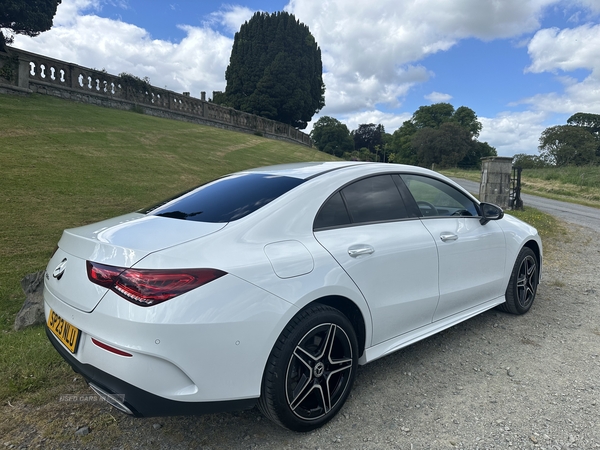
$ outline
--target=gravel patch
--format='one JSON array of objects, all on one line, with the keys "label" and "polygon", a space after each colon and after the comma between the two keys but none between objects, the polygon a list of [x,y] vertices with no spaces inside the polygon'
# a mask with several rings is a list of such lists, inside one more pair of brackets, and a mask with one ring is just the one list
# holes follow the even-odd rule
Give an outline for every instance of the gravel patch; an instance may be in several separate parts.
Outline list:
[{"label": "gravel patch", "polygon": [[[257,410],[205,416],[137,419],[126,416],[100,402],[57,402],[37,407],[22,404],[2,406],[0,425],[0,448],[179,449],[419,449],[587,449],[600,448],[600,249],[597,232],[567,224],[568,235],[546,243],[546,257],[542,283],[531,311],[523,316],[514,316],[492,310],[396,353],[359,368],[355,385],[349,399],[339,415],[323,428],[304,434],[290,432],[270,423]],[[79,378],[73,378],[73,393],[91,394]]]}]

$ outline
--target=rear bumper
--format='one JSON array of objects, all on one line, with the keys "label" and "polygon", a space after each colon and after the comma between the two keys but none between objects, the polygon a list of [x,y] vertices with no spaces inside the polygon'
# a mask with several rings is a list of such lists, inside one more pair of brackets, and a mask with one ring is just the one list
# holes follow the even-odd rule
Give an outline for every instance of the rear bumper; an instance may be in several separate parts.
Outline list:
[{"label": "rear bumper", "polygon": [[257,402],[257,398],[213,402],[182,402],[161,397],[136,387],[101,370],[91,365],[81,363],[70,354],[57,340],[46,325],[46,335],[58,353],[68,362],[75,372],[81,374],[88,383],[92,383],[107,392],[115,395],[124,396],[123,404],[137,417],[194,415],[251,409]]}]

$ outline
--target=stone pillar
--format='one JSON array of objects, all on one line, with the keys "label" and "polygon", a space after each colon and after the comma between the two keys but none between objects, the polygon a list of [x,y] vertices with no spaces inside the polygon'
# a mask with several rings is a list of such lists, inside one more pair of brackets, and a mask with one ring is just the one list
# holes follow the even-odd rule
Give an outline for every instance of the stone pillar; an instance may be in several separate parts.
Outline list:
[{"label": "stone pillar", "polygon": [[70,88],[79,88],[78,78],[75,74],[76,70],[73,64],[67,64],[65,71],[65,86],[66,86]]},{"label": "stone pillar", "polygon": [[201,99],[202,101],[206,101],[206,93],[205,91],[201,91]]},{"label": "stone pillar", "polygon": [[482,164],[481,181],[479,195],[480,201],[495,204],[505,209],[509,207],[511,186],[510,182],[512,169],[512,157],[487,157],[482,159]]},{"label": "stone pillar", "polygon": [[19,55],[18,59],[19,63],[18,72],[18,80],[17,82],[19,87],[27,89],[29,88],[29,77],[31,68],[29,59]]}]

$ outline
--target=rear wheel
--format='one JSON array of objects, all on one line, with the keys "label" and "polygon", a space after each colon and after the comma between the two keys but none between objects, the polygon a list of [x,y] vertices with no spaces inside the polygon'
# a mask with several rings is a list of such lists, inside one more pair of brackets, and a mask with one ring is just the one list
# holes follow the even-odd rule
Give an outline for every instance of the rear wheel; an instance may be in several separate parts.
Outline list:
[{"label": "rear wheel", "polygon": [[323,425],[334,417],[347,399],[355,377],[358,359],[357,339],[351,323],[340,311],[325,305],[314,304],[299,313],[293,318],[280,335],[269,357],[263,380],[259,409],[269,418],[280,425],[295,431],[309,431]]},{"label": "rear wheel", "polygon": [[525,314],[531,307],[535,298],[539,279],[539,268],[537,259],[535,254],[529,247],[524,247],[519,254],[516,260],[506,292],[506,302],[498,307],[500,310],[514,314]]}]

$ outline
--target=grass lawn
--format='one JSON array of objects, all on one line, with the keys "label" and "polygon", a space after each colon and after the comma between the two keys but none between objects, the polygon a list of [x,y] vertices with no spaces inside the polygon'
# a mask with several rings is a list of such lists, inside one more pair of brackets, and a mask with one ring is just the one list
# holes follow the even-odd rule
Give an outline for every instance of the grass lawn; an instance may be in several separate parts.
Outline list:
[{"label": "grass lawn", "polygon": [[[536,195],[544,197],[593,207],[600,208],[600,166],[565,167],[538,169],[526,169],[522,171],[522,193]],[[480,182],[482,173],[478,170],[444,169],[442,173],[447,176],[467,179],[473,181]]]},{"label": "grass lawn", "polygon": [[43,402],[47,400],[49,386],[60,386],[73,380],[73,373],[47,342],[42,326],[16,333],[12,329],[15,316],[25,299],[19,283],[26,274],[44,269],[63,229],[90,223],[148,206],[184,190],[224,174],[246,168],[281,163],[314,160],[332,160],[332,156],[307,147],[237,132],[71,102],[42,95],[22,96],[0,95],[0,381],[0,402],[16,399]]}]

